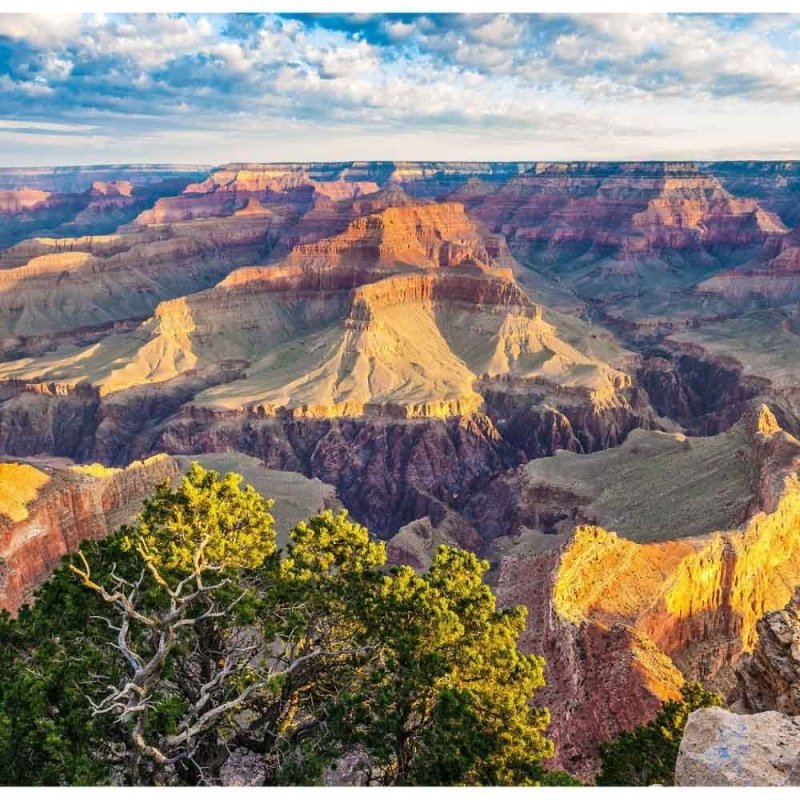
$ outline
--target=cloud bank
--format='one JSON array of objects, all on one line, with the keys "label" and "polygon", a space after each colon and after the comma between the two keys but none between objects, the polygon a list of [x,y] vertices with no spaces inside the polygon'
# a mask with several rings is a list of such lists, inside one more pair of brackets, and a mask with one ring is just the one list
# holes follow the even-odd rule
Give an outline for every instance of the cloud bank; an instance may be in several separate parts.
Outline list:
[{"label": "cloud bank", "polygon": [[459,159],[798,158],[800,148],[800,17],[785,15],[491,15],[487,14],[263,15],[4,15],[0,15],[0,160],[7,165],[139,161],[216,163],[231,160]]}]

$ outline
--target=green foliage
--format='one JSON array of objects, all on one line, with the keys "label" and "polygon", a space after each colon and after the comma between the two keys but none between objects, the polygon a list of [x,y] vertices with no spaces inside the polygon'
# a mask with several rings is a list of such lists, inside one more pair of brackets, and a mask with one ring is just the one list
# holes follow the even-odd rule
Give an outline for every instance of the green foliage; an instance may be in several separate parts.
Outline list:
[{"label": "green foliage", "polygon": [[160,570],[186,572],[194,568],[203,571],[221,566],[227,569],[255,569],[275,551],[274,519],[269,512],[273,501],[262,498],[251,486],[239,488],[242,477],[232,472],[220,478],[215,471],[202,469],[195,461],[177,490],[172,490],[168,483],[162,484],[151,498],[146,501],[136,529],[128,532],[128,545],[136,548],[144,559],[152,558]]},{"label": "green foliage", "polygon": [[[87,697],[96,687],[92,676],[100,672],[114,679],[116,662],[109,652],[107,627],[94,616],[106,613],[105,603],[81,585],[64,564],[38,592],[36,605],[21,609],[17,620],[0,613],[0,733],[0,785],[91,785],[105,782],[108,777],[107,758],[120,737],[107,718],[93,716]],[[101,546],[107,559],[125,558],[120,545],[120,537],[116,536],[101,543],[87,543],[84,548],[88,560],[95,563]]]},{"label": "green foliage", "polygon": [[0,619],[0,784],[214,784],[230,752],[242,747],[258,758],[267,784],[322,783],[324,771],[346,755],[360,758],[359,768],[370,783],[389,785],[565,785],[569,780],[540,766],[553,750],[545,734],[548,711],[531,705],[533,694],[544,683],[542,658],[519,654],[515,643],[525,624],[524,609],[496,610],[494,596],[482,579],[488,565],[468,552],[441,546],[428,573],[417,575],[408,567],[386,569],[386,549],[344,513],[326,511],[294,527],[286,552],[276,552],[271,505],[233,475],[221,477],[194,464],[177,490],[164,484],[146,504],[137,523],[104,541],[85,544],[80,556],[61,566],[16,620]]},{"label": "green foliage", "polygon": [[547,787],[579,787],[585,785],[566,772],[556,770],[545,772],[542,777],[541,785]]},{"label": "green foliage", "polygon": [[719,694],[706,690],[700,683],[686,683],[682,689],[680,699],[665,702],[654,719],[650,723],[622,733],[614,740],[600,745],[599,751],[602,766],[596,780],[598,786],[643,786],[655,784],[673,785],[675,766],[681,739],[689,713],[700,708],[722,705],[723,699]]},{"label": "green foliage", "polygon": [[373,782],[392,785],[519,785],[539,783],[542,777],[541,760],[552,754],[552,744],[543,735],[550,718],[546,710],[529,706],[534,691],[544,684],[542,659],[518,653],[515,642],[525,623],[524,609],[496,611],[494,595],[481,579],[489,564],[464,551],[442,546],[437,550],[428,574],[416,575],[409,567],[401,567],[385,578],[370,614],[370,623],[381,644],[381,661],[340,701],[341,731],[368,754],[368,774]]}]

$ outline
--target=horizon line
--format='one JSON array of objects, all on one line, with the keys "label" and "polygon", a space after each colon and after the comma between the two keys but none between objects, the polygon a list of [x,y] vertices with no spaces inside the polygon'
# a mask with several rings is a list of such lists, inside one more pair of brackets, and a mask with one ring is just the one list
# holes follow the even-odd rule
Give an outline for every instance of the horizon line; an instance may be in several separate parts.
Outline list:
[{"label": "horizon line", "polygon": [[403,163],[422,164],[428,163],[439,164],[602,164],[682,164],[759,163],[800,163],[800,155],[793,157],[678,158],[621,158],[551,159],[524,158],[514,159],[447,159],[423,158],[365,159],[361,158],[345,159],[282,159],[268,160],[208,162],[160,161],[136,161],[92,163],[27,164],[12,166],[0,166],[0,173],[21,170],[40,169],[125,168],[156,168],[215,169],[264,165],[286,165],[389,164]]}]

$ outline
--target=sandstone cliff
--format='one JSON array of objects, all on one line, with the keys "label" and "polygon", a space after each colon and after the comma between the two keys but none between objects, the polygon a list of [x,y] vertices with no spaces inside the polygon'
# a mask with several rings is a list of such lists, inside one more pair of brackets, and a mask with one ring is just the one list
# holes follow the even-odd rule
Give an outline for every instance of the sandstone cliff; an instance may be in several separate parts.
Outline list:
[{"label": "sandstone cliff", "polygon": [[734,695],[750,713],[771,710],[794,716],[800,716],[800,586],[785,608],[766,613],[757,623],[758,640],[752,652],[736,666],[738,689]]},{"label": "sandstone cliff", "polygon": [[6,251],[1,258],[10,266],[0,270],[0,307],[3,335],[24,338],[149,315],[160,300],[205,288],[223,277],[236,266],[262,258],[271,245],[268,235],[272,219],[261,214],[231,218],[218,222],[187,223],[135,233],[73,239],[40,239],[30,240]]},{"label": "sandstone cliff", "polygon": [[736,707],[749,713],[738,714],[718,709],[706,709],[690,714],[681,744],[676,770],[676,784],[681,785],[704,785],[767,786],[800,785],[800,586],[784,608],[768,612],[756,624],[758,639],[753,650],[736,665],[738,684],[732,695]]},{"label": "sandstone cliff", "polygon": [[310,480],[296,473],[266,469],[261,461],[235,453],[202,453],[191,459],[157,455],[119,469],[75,464],[66,459],[38,457],[24,462],[0,462],[0,608],[13,612],[30,600],[33,592],[58,564],[62,556],[79,548],[82,540],[103,538],[123,524],[132,522],[143,501],[165,480],[174,483],[195,459],[208,469],[241,474],[245,483],[254,486],[262,495],[276,501],[272,509],[279,544],[285,544],[289,530],[298,522],[326,508],[336,508],[339,504],[334,488],[317,480]]},{"label": "sandstone cliff", "polygon": [[[5,502],[0,509],[0,607],[13,612],[29,599],[33,590],[57,565],[62,556],[77,549],[82,540],[102,538],[135,515],[143,499],[153,492],[160,482],[176,477],[180,473],[176,461],[166,456],[157,456],[121,469],[74,466],[65,461],[41,459],[28,464],[0,464],[0,478],[3,494],[14,492],[17,486],[22,493],[22,507],[10,513]],[[36,478],[34,492],[27,491],[32,485],[32,472]]]},{"label": "sandstone cliff", "polygon": [[[492,558],[501,600],[530,606],[526,646],[551,661],[546,701],[552,706],[561,764],[583,775],[592,772],[595,742],[643,721],[691,675],[730,689],[733,663],[754,645],[760,613],[782,607],[798,578],[796,444],[781,428],[800,434],[800,332],[796,291],[798,170],[792,164],[682,164],[348,162],[324,164],[233,164],[178,179],[170,191],[159,167],[0,176],[5,199],[0,219],[0,253],[0,452],[19,456],[45,453],[118,465],[162,451],[190,456],[208,451],[238,451],[270,466],[325,481],[359,520],[390,541],[391,557],[423,568],[437,542],[457,543]],[[763,399],[777,415],[762,411],[735,425],[745,409]],[[10,514],[37,502],[21,498]]]},{"label": "sandstone cliff", "polygon": [[[551,708],[558,763],[573,772],[586,775],[595,767],[595,744],[652,717],[663,699],[676,696],[683,679],[698,679],[727,691],[733,687],[732,665],[755,645],[757,621],[766,610],[782,607],[800,580],[800,486],[796,476],[800,443],[779,430],[772,415],[763,410],[744,422],[759,462],[746,470],[752,498],[746,520],[737,529],[716,531],[714,517],[700,518],[706,532],[688,527],[698,523],[690,506],[696,482],[706,477],[697,473],[674,475],[664,462],[660,481],[647,480],[647,461],[660,458],[655,453],[643,454],[641,467],[645,505],[660,502],[659,482],[665,486],[669,474],[684,488],[677,495],[664,497],[664,508],[675,507],[669,530],[663,528],[656,541],[641,544],[598,527],[578,526],[574,532],[552,537],[523,529],[500,562],[497,589],[502,604],[525,604],[530,610],[524,648],[546,656],[549,682],[542,696]],[[640,540],[651,538],[648,530],[637,531],[638,514],[619,529]],[[615,513],[613,506],[598,504],[588,516],[596,518]],[[586,509],[586,500],[577,500],[577,507]],[[689,506],[681,508],[681,497],[688,498]]]}]

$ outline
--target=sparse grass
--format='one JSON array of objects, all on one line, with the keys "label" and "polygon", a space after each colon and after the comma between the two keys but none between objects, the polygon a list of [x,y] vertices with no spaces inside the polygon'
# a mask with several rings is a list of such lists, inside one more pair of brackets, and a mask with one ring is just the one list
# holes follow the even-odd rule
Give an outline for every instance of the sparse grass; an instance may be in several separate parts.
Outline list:
[{"label": "sparse grass", "polygon": [[743,365],[745,373],[769,379],[775,387],[796,386],[800,379],[800,339],[786,324],[786,315],[778,311],[758,311],[734,319],[705,325],[698,329],[688,330],[672,337],[678,341],[699,345],[713,354],[733,358]]},{"label": "sparse grass", "polygon": [[593,500],[583,512],[607,529],[638,542],[654,541],[695,536],[735,527],[742,523],[753,494],[752,476],[755,466],[745,432],[739,425],[718,436],[692,438],[681,435],[635,430],[620,447],[588,455],[560,452],[554,457],[535,460],[525,468],[530,483],[552,485]]}]

